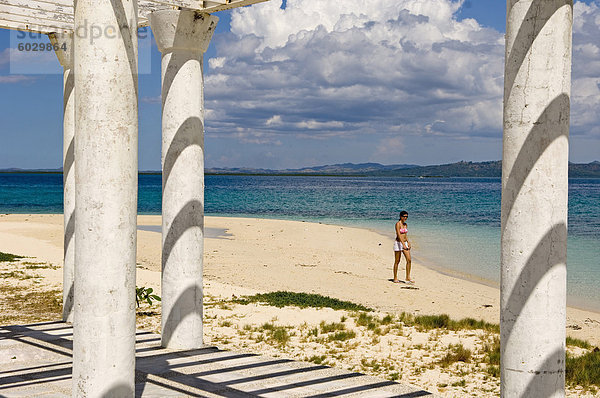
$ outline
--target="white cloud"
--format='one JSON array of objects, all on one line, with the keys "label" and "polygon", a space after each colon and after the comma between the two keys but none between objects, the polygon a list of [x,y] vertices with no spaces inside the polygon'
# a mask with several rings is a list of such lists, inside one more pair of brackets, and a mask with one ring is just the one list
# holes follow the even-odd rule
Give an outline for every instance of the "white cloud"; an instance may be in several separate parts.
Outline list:
[{"label": "white cloud", "polygon": [[215,57],[217,58],[212,58],[208,60],[209,66],[212,69],[220,68],[224,66],[226,59],[223,57]]},{"label": "white cloud", "polygon": [[[218,75],[207,76],[207,106],[214,109],[227,109],[224,119],[212,126],[219,130],[221,123],[240,123],[247,127],[299,133],[310,129],[315,134],[330,134],[342,129],[349,134],[370,131],[392,131],[403,125],[405,130],[419,134],[434,120],[447,120],[439,134],[463,134],[465,129],[486,134],[499,129],[502,111],[490,112],[489,107],[476,106],[477,102],[494,100],[501,104],[503,67],[503,37],[499,32],[481,27],[473,20],[458,21],[454,16],[462,3],[445,0],[349,0],[342,2],[319,0],[288,0],[285,10],[280,8],[282,2],[272,1],[237,10],[232,14],[231,31],[236,37],[217,41],[218,60],[227,59],[227,63],[211,59],[211,67],[218,68]],[[285,116],[277,122],[263,123],[275,114]]]},{"label": "white cloud", "polygon": [[282,122],[281,115],[274,115],[265,122],[265,125],[269,126],[273,126],[280,125]]},{"label": "white cloud", "polygon": [[[231,133],[240,126],[249,131],[272,134],[289,139],[353,139],[373,136],[363,141],[372,154],[383,153],[377,148],[392,134],[450,140],[462,140],[472,137],[494,140],[499,146],[502,127],[502,105],[504,62],[504,34],[493,29],[482,27],[473,19],[458,20],[457,15],[463,1],[441,0],[347,0],[340,2],[325,0],[288,0],[285,9],[281,9],[281,1],[271,1],[235,10],[232,14],[231,33],[214,38],[218,57],[209,60],[210,71],[206,77],[206,106],[219,114],[207,124],[210,135],[247,140],[263,141],[264,137],[239,136]],[[597,4],[575,4],[572,121],[579,134],[598,134],[597,129],[585,127],[600,125],[600,114],[597,110],[600,104],[600,28],[600,11]]]}]

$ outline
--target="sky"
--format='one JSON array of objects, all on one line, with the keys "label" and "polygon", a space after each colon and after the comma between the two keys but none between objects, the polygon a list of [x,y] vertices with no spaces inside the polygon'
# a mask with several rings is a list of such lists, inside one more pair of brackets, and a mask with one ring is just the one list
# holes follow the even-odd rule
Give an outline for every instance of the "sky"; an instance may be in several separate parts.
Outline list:
[{"label": "sky", "polygon": [[[349,162],[355,163],[410,164],[425,165],[502,159],[502,100],[506,2],[502,0],[347,0],[336,2],[329,0],[272,0],[248,7],[216,13],[220,20],[204,60],[205,92],[205,167],[247,167],[281,169]],[[59,168],[62,163],[62,70],[53,53],[29,53],[17,51],[18,33],[0,29],[0,168]],[[600,0],[575,2],[574,11],[570,147],[570,161],[583,164],[600,158]],[[149,31],[144,31],[140,43],[139,108],[139,170],[160,170],[161,147],[160,54]]]}]

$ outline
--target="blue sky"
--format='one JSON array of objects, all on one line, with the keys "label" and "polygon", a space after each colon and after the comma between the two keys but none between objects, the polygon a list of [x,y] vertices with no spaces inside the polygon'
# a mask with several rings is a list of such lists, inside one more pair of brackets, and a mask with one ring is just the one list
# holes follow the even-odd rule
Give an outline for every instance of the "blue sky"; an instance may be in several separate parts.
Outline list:
[{"label": "blue sky", "polygon": [[[220,22],[205,58],[205,94],[206,118],[205,147],[207,167],[246,167],[288,168],[347,162],[376,162],[386,164],[439,164],[464,160],[477,161],[501,159],[502,81],[504,51],[505,1],[499,0],[347,0],[338,4],[327,0],[288,0],[284,7],[280,0],[273,1],[219,14]],[[0,30],[0,96],[1,122],[0,167],[57,168],[62,162],[62,74],[53,53],[18,59],[14,32]],[[595,21],[600,19],[600,6],[593,1],[575,3],[570,161],[577,162],[600,160],[600,43],[600,30]],[[140,65],[145,73],[140,74],[139,170],[160,170],[160,55],[151,37],[140,43]],[[21,66],[47,73],[29,74],[30,70],[17,70]]]}]

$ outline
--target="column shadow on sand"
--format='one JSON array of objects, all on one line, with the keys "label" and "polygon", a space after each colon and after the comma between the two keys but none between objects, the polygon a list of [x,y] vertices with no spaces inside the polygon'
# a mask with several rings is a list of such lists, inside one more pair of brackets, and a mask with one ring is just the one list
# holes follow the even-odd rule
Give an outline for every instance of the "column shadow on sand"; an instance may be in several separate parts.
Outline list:
[{"label": "column shadow on sand", "polygon": [[[304,396],[319,397],[333,397],[362,392],[376,391],[381,388],[401,385],[391,381],[357,380],[365,375],[358,373],[342,373],[326,366],[303,364],[287,359],[262,357],[258,355],[221,350],[215,347],[173,352],[159,346],[160,337],[149,332],[137,332],[135,397],[142,397],[145,393],[155,395],[157,391],[183,394],[194,397],[204,397],[206,393],[226,397],[255,397],[270,393],[284,392],[292,389],[317,386],[313,393]],[[41,354],[44,349],[55,359],[50,363],[40,361],[29,366],[0,371],[0,395],[37,384],[56,383],[70,384],[72,369],[72,329],[70,325],[60,322],[48,322],[37,324],[0,327],[0,342],[8,340],[29,346]],[[390,392],[390,396],[411,398],[432,395],[422,390],[398,395]],[[355,384],[331,386],[331,392],[319,384],[355,380]],[[303,379],[291,381],[285,378],[303,375]],[[239,373],[253,369],[256,374]],[[244,388],[240,384],[255,383]],[[282,384],[272,385],[280,379]],[[241,364],[238,360],[247,360]]]}]

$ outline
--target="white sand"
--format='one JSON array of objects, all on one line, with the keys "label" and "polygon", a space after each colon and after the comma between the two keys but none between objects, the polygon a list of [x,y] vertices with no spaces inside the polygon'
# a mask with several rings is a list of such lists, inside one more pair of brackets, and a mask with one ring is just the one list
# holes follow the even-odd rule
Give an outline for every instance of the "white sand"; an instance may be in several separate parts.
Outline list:
[{"label": "white sand", "polygon": [[[280,290],[316,293],[362,304],[377,309],[381,318],[386,313],[440,314],[445,313],[456,319],[468,317],[499,323],[499,289],[443,274],[413,262],[412,276],[417,282],[415,286],[391,283],[393,261],[392,238],[362,229],[293,221],[216,217],[206,217],[205,226],[212,229],[225,229],[227,236],[205,238],[204,278],[207,301],[206,312],[206,340],[228,348],[244,349],[277,355],[277,351],[294,358],[308,359],[312,356],[326,355],[330,365],[349,367],[361,371],[373,370],[369,364],[361,363],[363,357],[387,363],[381,375],[387,377],[397,371],[405,382],[410,382],[448,396],[476,391],[478,396],[495,396],[498,392],[498,381],[486,380],[480,375],[462,376],[468,379],[466,388],[460,386],[460,375],[475,372],[471,365],[459,364],[452,371],[444,372],[430,364],[440,359],[449,344],[460,343],[476,352],[488,336],[482,336],[480,332],[452,332],[432,338],[431,334],[408,328],[399,334],[391,330],[381,337],[357,327],[350,318],[346,322],[349,329],[354,328],[364,343],[354,347],[341,346],[337,354],[324,349],[308,333],[322,322],[338,322],[342,316],[352,316],[342,311],[231,305],[221,308],[214,302],[234,296]],[[63,252],[62,215],[0,215],[0,251],[33,257],[61,266]],[[158,232],[138,231],[138,286],[152,287],[160,293],[160,254],[161,236]],[[568,307],[567,315],[568,335],[600,346],[600,314]],[[273,324],[292,327],[296,332],[286,349],[249,338],[252,329],[274,320]],[[61,270],[41,270],[47,284],[55,287],[62,282]],[[160,216],[139,216],[138,225],[160,225]],[[147,320],[148,327],[156,327],[156,321]],[[387,358],[394,358],[395,365],[389,365]],[[403,261],[398,276],[404,276]],[[413,248],[418,252],[418,241]]]}]

